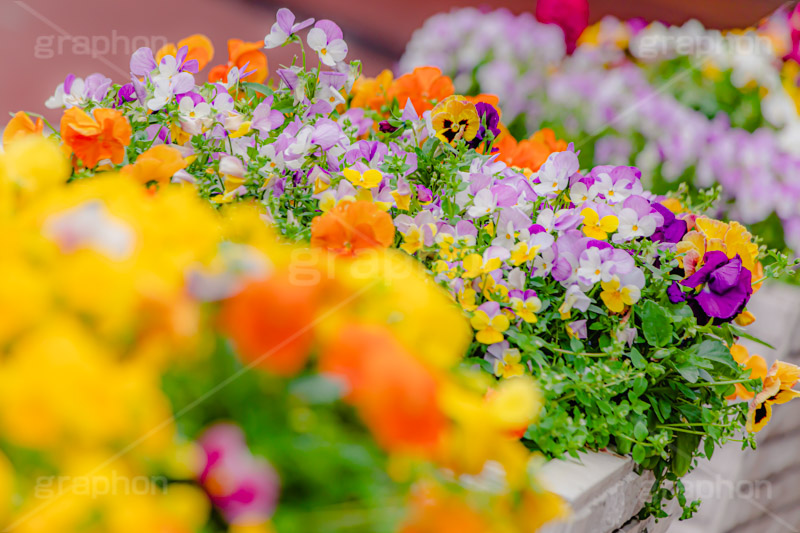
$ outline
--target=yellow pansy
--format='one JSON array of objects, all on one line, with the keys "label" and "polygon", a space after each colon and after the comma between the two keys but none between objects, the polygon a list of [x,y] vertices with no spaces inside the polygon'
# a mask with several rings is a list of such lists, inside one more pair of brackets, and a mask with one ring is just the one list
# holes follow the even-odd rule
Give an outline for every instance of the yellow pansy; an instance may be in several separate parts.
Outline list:
[{"label": "yellow pansy", "polygon": [[363,173],[351,168],[347,168],[342,171],[342,173],[346,179],[356,186],[370,189],[376,187],[381,183],[383,176],[380,171],[373,169],[369,169],[363,172]]},{"label": "yellow pansy", "polygon": [[639,288],[633,285],[630,285],[620,288],[620,280],[618,276],[614,276],[609,282],[601,281],[602,292],[600,293],[600,297],[607,307],[611,312],[619,313],[623,312],[626,305],[633,305],[639,300],[641,293]]},{"label": "yellow pansy", "polygon": [[612,233],[618,228],[619,222],[617,216],[609,215],[600,218],[597,212],[588,207],[582,210],[581,214],[584,218],[582,232],[587,236],[599,240],[606,240],[608,237],[608,233]]}]

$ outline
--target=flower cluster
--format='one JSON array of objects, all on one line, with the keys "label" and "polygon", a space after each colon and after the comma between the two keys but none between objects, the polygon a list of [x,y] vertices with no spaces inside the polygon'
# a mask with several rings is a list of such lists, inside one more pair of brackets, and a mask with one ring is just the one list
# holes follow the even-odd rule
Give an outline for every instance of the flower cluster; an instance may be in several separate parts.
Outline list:
[{"label": "flower cluster", "polygon": [[[800,127],[797,82],[799,69],[789,53],[784,63],[781,59],[800,33],[791,29],[794,19],[781,10],[757,28],[725,33],[705,29],[694,20],[678,28],[638,20],[622,21],[609,17],[583,31],[574,54],[565,54],[564,35],[556,25],[539,23],[528,15],[515,16],[503,10],[486,13],[473,9],[462,9],[432,17],[414,35],[399,66],[405,72],[421,65],[436,65],[453,78],[458,92],[492,92],[500,97],[513,133],[521,137],[547,124],[576,138],[593,136],[591,145],[583,146],[582,164],[634,164],[641,169],[656,192],[663,192],[686,180],[701,188],[720,183],[724,201],[716,214],[759,225],[774,246],[800,249],[800,190],[794,177],[800,165],[797,138]],[[780,224],[771,221],[777,214]]]},{"label": "flower cluster", "polygon": [[[397,78],[387,71],[372,79],[360,75],[360,63],[347,61],[347,46],[339,27],[327,20],[300,22],[286,9],[263,41],[267,49],[306,42],[313,54],[275,72],[279,81],[265,84],[266,64],[248,42],[230,41],[228,64],[202,85],[194,85],[198,65],[211,60],[210,46],[198,35],[158,52],[141,48],[131,58],[131,85],[112,84],[105,93],[66,102],[60,129],[51,133],[72,160],[47,182],[58,190],[68,178],[76,192],[119,182],[124,197],[143,205],[196,195],[218,210],[216,225],[202,222],[210,214],[186,216],[179,206],[168,216],[146,215],[150,224],[186,217],[163,230],[187,247],[197,233],[214,243],[199,256],[170,250],[196,268],[175,280],[186,282],[185,292],[215,307],[213,326],[230,339],[245,368],[258,367],[269,377],[243,388],[223,404],[259,450],[247,450],[239,433],[227,425],[200,438],[207,455],[200,482],[226,519],[268,516],[274,504],[274,475],[255,455],[263,451],[282,479],[318,493],[312,503],[330,506],[329,489],[280,444],[315,450],[326,438],[347,443],[351,436],[337,425],[344,405],[357,414],[377,448],[389,454],[391,479],[413,486],[412,510],[401,531],[444,530],[442,522],[483,524],[477,531],[531,531],[562,511],[528,476],[529,449],[553,457],[612,446],[655,473],[658,481],[649,513],[661,514],[662,497],[683,491],[679,481],[699,455],[711,456],[716,446],[747,426],[747,406],[727,403],[737,384],[756,394],[768,383],[737,364],[729,349],[754,317],[745,308],[763,279],[785,273],[789,260],[771,251],[769,266],[745,227],[704,216],[704,202],[653,195],[643,187],[643,169],[625,165],[581,165],[581,151],[556,134],[564,125],[552,124],[519,141],[511,134],[528,99],[488,94],[465,96],[455,91],[466,79],[451,79],[434,66],[420,66]],[[502,13],[487,18],[545,65],[557,66],[566,56],[560,29]],[[42,138],[42,126],[21,113],[11,131],[8,158],[40,169],[21,155]],[[214,381],[188,380],[178,367],[166,381],[175,406],[191,405],[197,382],[214,389]],[[113,223],[85,223],[92,243],[123,255]],[[22,170],[7,182],[17,196],[37,198],[40,191]],[[248,404],[267,391],[292,409],[291,416]],[[189,416],[193,436],[220,417],[219,410]],[[278,505],[273,520],[278,530],[292,530],[292,507]],[[772,406],[793,383],[783,373],[762,404]],[[261,419],[271,431],[301,433],[306,438],[258,439]],[[328,465],[320,472],[371,479],[352,465],[343,474]],[[377,451],[364,448],[364,463],[379,463]],[[77,241],[71,225],[61,231],[68,246]],[[315,410],[336,400],[341,404],[320,415]],[[338,501],[361,500],[344,488]],[[294,245],[276,246],[272,231]],[[199,368],[226,368],[224,359]],[[454,24],[448,31],[463,38],[463,28]],[[331,433],[310,431],[310,420]],[[192,376],[205,374],[189,361]],[[473,488],[486,498],[469,498]]]},{"label": "flower cluster", "polygon": [[[458,365],[469,341],[469,325],[449,299],[403,251],[386,251],[346,258],[281,242],[253,206],[241,204],[218,212],[188,187],[165,187],[154,194],[141,184],[160,167],[153,161],[135,173],[119,172],[66,184],[73,170],[58,145],[36,133],[14,141],[0,157],[0,228],[11,238],[0,261],[0,272],[13,281],[0,297],[1,390],[0,523],[23,532],[79,532],[90,522],[97,531],[307,531],[308,523],[347,503],[352,514],[336,520],[364,520],[364,531],[416,531],[431,527],[442,513],[487,524],[483,531],[528,532],[566,512],[561,499],[539,487],[531,473],[536,460],[516,436],[538,417],[542,398],[530,377],[497,383]],[[83,141],[88,154],[101,148],[107,137]],[[397,503],[409,498],[407,511],[397,513]],[[100,120],[102,129],[127,121]]]}]

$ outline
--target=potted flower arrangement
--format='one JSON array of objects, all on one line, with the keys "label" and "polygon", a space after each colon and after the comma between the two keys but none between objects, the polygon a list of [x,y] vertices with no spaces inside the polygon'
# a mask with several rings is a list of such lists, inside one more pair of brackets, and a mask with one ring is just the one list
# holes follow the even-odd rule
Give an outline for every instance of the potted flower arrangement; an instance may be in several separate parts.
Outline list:
[{"label": "potted flower arrangement", "polygon": [[[503,98],[487,94],[464,97],[437,67],[420,67],[402,76],[361,77],[359,61],[348,61],[343,32],[330,20],[299,22],[284,8],[262,44],[231,40],[227,64],[211,69],[208,82],[198,86],[195,74],[212,60],[210,43],[198,34],[160,50],[140,49],[131,57],[131,81],[121,85],[99,74],[67,78],[48,103],[65,108],[59,126],[50,128],[58,149],[41,139],[43,126],[32,113],[19,112],[4,134],[9,234],[49,239],[52,257],[78,278],[55,284],[64,314],[90,317],[91,334],[106,335],[124,361],[134,337],[144,359],[155,361],[154,397],[171,399],[175,434],[200,445],[205,461],[190,486],[200,486],[214,507],[213,528],[273,527],[278,531],[303,531],[302,511],[355,500],[365,531],[531,531],[563,513],[561,500],[538,487],[530,471],[531,451],[549,458],[610,447],[656,477],[644,514],[664,517],[664,500],[677,498],[688,517],[697,505],[685,500],[681,480],[698,457],[710,457],[720,444],[740,433],[746,445],[769,420],[773,407],[794,398],[800,369],[782,362],[755,374],[734,346],[753,319],[746,306],[766,278],[781,276],[794,265],[783,254],[759,246],[743,225],[704,216],[717,192],[667,198],[645,191],[641,169],[620,165],[581,166],[579,149],[545,130],[518,144],[507,131]],[[234,375],[253,366],[265,370],[203,408],[194,408],[227,368]],[[275,70],[279,83],[267,83],[266,48],[299,45],[296,63]],[[131,296],[118,298],[108,257],[130,257],[141,273],[124,280]],[[217,351],[206,359],[176,357],[182,341],[171,328],[194,334],[196,351]],[[45,445],[40,441],[13,440],[15,465]],[[388,512],[409,487],[415,491],[410,514]],[[334,490],[325,475],[351,478],[360,491]],[[262,458],[272,461],[286,487],[273,517],[276,475]],[[338,515],[317,521],[321,531],[342,527]],[[140,292],[154,279],[166,279],[163,293]],[[98,265],[68,255],[89,248]],[[96,276],[99,298],[82,293]],[[245,431],[230,425],[204,427],[230,417]],[[106,308],[119,309],[124,319],[106,317]],[[319,448],[324,440],[340,444],[334,451]],[[364,518],[369,503],[379,519]],[[146,456],[138,466],[160,463]],[[153,327],[159,342],[147,343]],[[734,394],[750,402],[729,402]]]}]

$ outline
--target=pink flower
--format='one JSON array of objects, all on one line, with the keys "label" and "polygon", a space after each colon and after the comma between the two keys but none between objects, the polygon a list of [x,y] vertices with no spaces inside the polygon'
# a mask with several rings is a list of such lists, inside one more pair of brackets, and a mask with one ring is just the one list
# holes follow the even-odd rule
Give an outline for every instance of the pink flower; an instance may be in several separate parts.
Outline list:
[{"label": "pink flower", "polygon": [[252,455],[246,443],[242,430],[234,424],[222,423],[207,429],[198,441],[206,456],[206,460],[198,479],[209,495],[212,502],[220,511],[228,523],[250,525],[266,522],[273,513],[277,503],[279,491],[279,479],[272,467],[265,459]]},{"label": "pink flower", "polygon": [[564,33],[567,52],[571,53],[575,50],[577,41],[584,29],[588,26],[589,18],[589,8],[587,0],[538,0],[536,5],[535,16],[541,23],[552,23],[561,27]]}]

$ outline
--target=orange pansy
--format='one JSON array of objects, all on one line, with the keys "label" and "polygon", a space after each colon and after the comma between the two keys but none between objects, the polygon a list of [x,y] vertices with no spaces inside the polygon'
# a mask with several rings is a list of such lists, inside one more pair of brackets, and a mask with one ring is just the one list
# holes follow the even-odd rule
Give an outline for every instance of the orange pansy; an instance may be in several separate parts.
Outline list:
[{"label": "orange pansy", "polygon": [[365,108],[380,111],[381,107],[387,103],[387,92],[390,88],[394,79],[391,71],[385,68],[377,77],[373,78],[362,76],[357,79],[352,89],[353,99],[352,97],[351,107]]},{"label": "orange pansy", "polygon": [[188,48],[186,59],[188,61],[194,59],[198,61],[198,70],[202,70],[213,58],[214,54],[214,49],[213,45],[208,37],[202,34],[194,34],[179,41],[176,45],[172,43],[168,43],[158,50],[155,60],[159,63],[164,56],[169,55],[176,56],[179,49],[185,46]]},{"label": "orange pansy", "polygon": [[[750,355],[747,349],[743,346],[735,343],[730,349],[732,355],[735,361],[745,368],[750,369],[750,379],[764,379],[767,375],[768,370],[766,362],[760,355]],[[746,389],[742,384],[737,383],[735,386],[735,393],[727,397],[728,400],[734,400],[738,398],[744,400],[751,400],[755,395],[755,393]]]},{"label": "orange pansy", "polygon": [[432,110],[436,103],[454,94],[455,90],[450,78],[443,75],[439,68],[427,66],[415,68],[413,72],[404,75],[396,79],[389,91],[388,98],[396,98],[400,106],[404,107],[409,97],[418,115],[427,110]]},{"label": "orange pansy", "polygon": [[511,166],[530,169],[535,172],[542,166],[551,153],[567,150],[567,142],[557,139],[552,129],[542,129],[533,134],[530,138],[518,142],[506,131],[502,132],[494,146],[498,149],[499,153],[498,159]]},{"label": "orange pansy", "polygon": [[129,145],[132,132],[131,127],[127,120],[119,110],[100,108],[94,110],[92,116],[79,108],[74,107],[65,111],[61,121],[61,135],[63,142],[86,167],[94,168],[100,160],[109,159],[116,165],[123,161],[125,153],[125,146]]},{"label": "orange pansy", "polygon": [[292,283],[288,275],[276,272],[269,279],[250,283],[242,291],[226,301],[223,306],[220,317],[222,329],[231,337],[240,355],[244,361],[277,375],[287,376],[295,374],[301,370],[308,359],[314,338],[312,326],[314,322],[319,285]]},{"label": "orange pansy", "polygon": [[354,202],[341,202],[335,207],[326,213],[317,217],[312,221],[311,232],[311,246],[321,247],[338,254],[351,255],[367,249],[386,248],[392,244],[394,240],[395,229],[391,216],[375,204],[367,201],[358,201]]},{"label": "orange pansy", "polygon": [[135,163],[127,165],[121,169],[121,172],[129,175],[139,182],[145,184],[151,181],[155,181],[161,183],[166,183],[177,171],[187,167],[187,162],[178,149],[167,145],[157,145],[152,147],[140,154]]},{"label": "orange pansy", "polygon": [[436,448],[447,421],[437,404],[438,384],[434,375],[396,340],[387,329],[379,326],[359,326],[351,325],[343,329],[335,340],[324,350],[320,360],[320,371],[343,380],[347,387],[347,401],[353,404],[380,444],[389,450],[402,451],[431,452]]},{"label": "orange pansy", "polygon": [[230,39],[228,42],[228,61],[227,65],[218,65],[212,68],[209,74],[209,81],[215,83],[219,81],[227,82],[227,74],[232,67],[237,67],[242,71],[247,63],[246,71],[256,71],[245,79],[247,81],[258,83],[262,83],[266,80],[268,72],[268,64],[266,55],[261,50],[265,44],[261,41],[257,42],[246,42],[239,39]]},{"label": "orange pansy", "polygon": [[28,114],[22,111],[18,111],[12,118],[4,129],[2,137],[2,144],[7,147],[15,141],[30,135],[41,135],[43,130],[43,122],[40,117],[34,122]]}]

